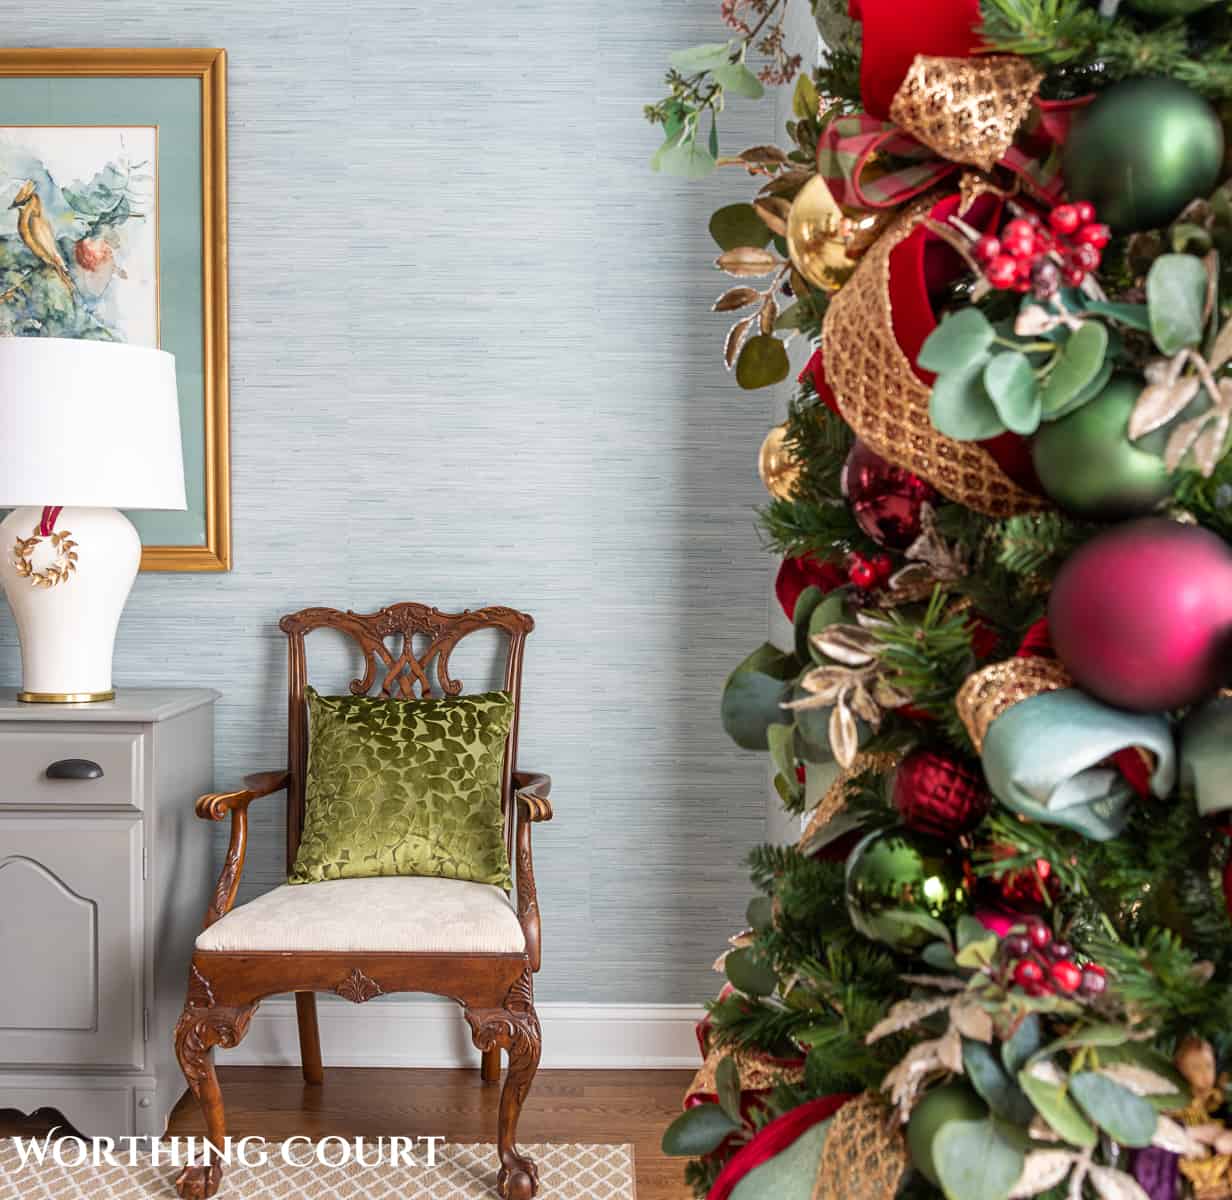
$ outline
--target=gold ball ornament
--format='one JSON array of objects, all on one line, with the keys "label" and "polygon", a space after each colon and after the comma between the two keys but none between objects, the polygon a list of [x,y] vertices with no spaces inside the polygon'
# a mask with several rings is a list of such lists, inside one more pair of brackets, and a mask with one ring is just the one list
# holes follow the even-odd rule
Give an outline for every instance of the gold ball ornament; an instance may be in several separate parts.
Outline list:
[{"label": "gold ball ornament", "polygon": [[870,246],[888,222],[892,213],[864,211],[841,206],[835,199],[824,178],[817,174],[805,184],[792,202],[787,221],[786,241],[790,258],[797,271],[815,287],[831,292],[836,291],[848,280],[860,255]]},{"label": "gold ball ornament", "polygon": [[758,471],[761,481],[773,498],[784,500],[790,499],[800,473],[800,466],[786,446],[786,423],[770,429],[763,441],[758,455]]}]

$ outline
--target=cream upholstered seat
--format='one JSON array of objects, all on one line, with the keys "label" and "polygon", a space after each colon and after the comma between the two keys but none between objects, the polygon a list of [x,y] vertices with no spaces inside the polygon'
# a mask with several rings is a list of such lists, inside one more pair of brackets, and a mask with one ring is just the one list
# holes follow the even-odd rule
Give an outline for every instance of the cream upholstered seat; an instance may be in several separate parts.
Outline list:
[{"label": "cream upholstered seat", "polygon": [[281,886],[227,913],[198,936],[195,947],[200,951],[340,951],[521,954],[526,950],[525,935],[516,913],[503,891],[492,885],[442,878],[389,876]]}]

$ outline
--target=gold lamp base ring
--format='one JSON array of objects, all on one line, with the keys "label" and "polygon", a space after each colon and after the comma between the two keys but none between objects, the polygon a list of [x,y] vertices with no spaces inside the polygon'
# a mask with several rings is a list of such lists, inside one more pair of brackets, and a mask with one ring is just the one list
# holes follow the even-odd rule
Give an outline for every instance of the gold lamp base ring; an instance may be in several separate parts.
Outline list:
[{"label": "gold lamp base ring", "polygon": [[114,700],[116,694],[114,690],[98,692],[56,693],[18,692],[16,699],[21,702],[32,703],[57,704],[84,703]]}]

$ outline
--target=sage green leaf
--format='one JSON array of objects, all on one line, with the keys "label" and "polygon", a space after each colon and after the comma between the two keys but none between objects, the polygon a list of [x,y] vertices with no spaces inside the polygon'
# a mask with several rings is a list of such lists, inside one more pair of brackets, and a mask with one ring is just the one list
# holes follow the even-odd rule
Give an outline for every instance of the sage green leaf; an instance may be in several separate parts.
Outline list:
[{"label": "sage green leaf", "polygon": [[925,341],[917,357],[918,366],[937,373],[953,371],[984,359],[994,339],[995,331],[993,327],[979,310],[972,306],[947,315]]},{"label": "sage green leaf", "polygon": [[670,65],[678,71],[687,74],[710,71],[730,62],[732,50],[730,42],[702,44],[674,52],[669,59]]},{"label": "sage green leaf", "polygon": [[987,363],[983,373],[983,384],[1001,420],[1010,431],[1024,436],[1034,433],[1040,422],[1041,400],[1034,372],[1025,354],[1014,350],[995,354]]},{"label": "sage green leaf", "polygon": [[1107,327],[1097,320],[1087,320],[1064,342],[1057,359],[1042,388],[1042,410],[1046,419],[1054,419],[1064,411],[1068,411],[1071,402],[1095,380],[1105,366],[1109,337]]},{"label": "sage green leaf", "polygon": [[757,214],[751,204],[738,203],[725,206],[715,211],[709,220],[709,232],[718,246],[725,251],[747,246],[762,248],[769,242],[771,234],[769,229]]},{"label": "sage green leaf", "polygon": [[716,1092],[719,1104],[725,1114],[734,1125],[742,1125],[740,1073],[734,1058],[729,1055],[721,1059],[716,1070]]},{"label": "sage green leaf", "polygon": [[1192,1093],[1188,1084],[1169,1058],[1146,1044],[1139,1042],[1128,1042],[1120,1046],[1100,1048],[1099,1057],[1100,1067],[1124,1063],[1143,1068],[1169,1081],[1176,1089],[1172,1092],[1143,1097],[1158,1111],[1169,1112],[1186,1106],[1192,1101]]},{"label": "sage green leaf", "polygon": [[1035,1061],[1048,1058],[1061,1050],[1070,1050],[1088,1046],[1103,1047],[1124,1045],[1129,1039],[1128,1031],[1124,1027],[1109,1023],[1098,1023],[1081,1028],[1070,1034],[1053,1041],[1035,1055]]},{"label": "sage green leaf", "polygon": [[1054,1131],[1072,1145],[1085,1149],[1094,1147],[1098,1140],[1097,1130],[1086,1118],[1061,1084],[1052,1083],[1031,1074],[1028,1066],[1018,1072],[1019,1085],[1039,1113]]},{"label": "sage green leaf", "polygon": [[796,656],[803,661],[808,659],[808,638],[810,618],[819,605],[825,600],[825,594],[816,585],[810,585],[801,592],[797,600],[792,616]]},{"label": "sage green leaf", "polygon": [[1150,1145],[1158,1120],[1156,1110],[1149,1102],[1107,1076],[1096,1072],[1084,1071],[1070,1077],[1070,1094],[1087,1116],[1121,1145],[1138,1148]]},{"label": "sage green leaf", "polygon": [[750,947],[729,951],[724,961],[725,971],[728,979],[736,989],[752,997],[760,997],[769,995],[774,992],[778,984],[778,978],[770,967]]},{"label": "sage green leaf", "polygon": [[686,140],[665,148],[659,163],[659,169],[664,173],[691,179],[700,179],[709,175],[717,166],[716,158],[693,140]]},{"label": "sage green leaf", "polygon": [[945,971],[954,971],[957,966],[952,949],[945,941],[940,941],[927,944],[921,953],[921,957],[925,963],[936,970]]},{"label": "sage green leaf", "polygon": [[1151,333],[1160,351],[1169,357],[1187,346],[1195,346],[1201,341],[1203,330],[1203,314],[1207,289],[1207,272],[1201,260],[1189,254],[1165,254],[1156,259],[1148,272],[1146,286]]},{"label": "sage green leaf", "polygon": [[967,943],[955,956],[958,966],[970,969],[977,969],[990,965],[995,956],[998,944],[998,939],[995,934],[987,933],[984,938]]},{"label": "sage green leaf", "polygon": [[712,118],[708,140],[708,150],[710,155],[717,160],[719,153],[719,138],[717,126],[717,119]]},{"label": "sage green leaf", "polygon": [[994,1114],[1018,1126],[1026,1127],[1030,1122],[1035,1110],[1017,1083],[1005,1069],[990,1047],[978,1041],[963,1038],[963,1061],[965,1072],[974,1089],[987,1104]]},{"label": "sage green leaf", "polygon": [[673,1121],[664,1132],[661,1143],[662,1152],[667,1155],[694,1158],[708,1154],[714,1150],[729,1136],[740,1128],[726,1115],[717,1103],[704,1103],[687,1110]]},{"label": "sage green leaf", "polygon": [[1015,1076],[1024,1065],[1039,1049],[1042,1044],[1042,1030],[1039,1015],[1031,1012],[1019,1025],[1010,1039],[1002,1043],[1001,1051],[1002,1063],[1008,1072]]},{"label": "sage green leaf", "polygon": [[1114,365],[1110,356],[1104,362],[1100,370],[1090,383],[1054,412],[1043,411],[1041,419],[1045,422],[1057,420],[1075,411],[1098,396],[1108,384],[1114,371]]},{"label": "sage green leaf", "polygon": [[[845,592],[837,590],[828,594],[825,598],[810,614],[806,632],[807,654],[820,663],[828,661],[822,652],[812,645],[810,639],[819,634],[831,626],[844,620],[848,614]],[[806,654],[798,652],[798,657],[805,660]]]},{"label": "sage green leaf", "polygon": [[678,128],[673,131],[669,129],[665,140],[650,159],[650,166],[652,170],[658,172],[663,170],[663,160],[666,154],[678,145],[683,135],[683,128]]},{"label": "sage green leaf", "polygon": [[746,910],[746,919],[750,927],[758,932],[770,929],[773,924],[773,902],[770,897],[762,895],[751,899]]},{"label": "sage green leaf", "polygon": [[764,95],[764,86],[754,73],[742,63],[727,63],[712,69],[713,77],[725,91],[745,98],[756,99]]},{"label": "sage green leaf", "polygon": [[784,654],[771,644],[765,643],[739,664],[729,676],[725,684],[721,702],[722,721],[727,734],[743,749],[768,750],[767,731],[772,724],[790,724],[793,717],[779,706],[789,690],[789,681],[799,673],[799,662],[794,656]]},{"label": "sage green leaf", "polygon": [[800,72],[793,92],[792,105],[793,115],[801,121],[811,121],[817,117],[819,110],[820,98],[813,80],[808,72]]},{"label": "sage green leaf", "polygon": [[960,441],[974,441],[998,436],[1007,430],[984,386],[983,373],[987,359],[982,357],[964,367],[939,374],[934,382],[930,399],[930,419],[935,428],[945,435]]},{"label": "sage green leaf", "polygon": [[1149,311],[1146,305],[1117,302],[1088,300],[1084,298],[1082,308],[1084,312],[1108,317],[1141,332],[1151,332]]},{"label": "sage green leaf", "polygon": [[989,931],[978,919],[968,914],[961,914],[958,919],[956,926],[956,937],[959,950],[964,949],[972,943],[984,940],[988,937]]},{"label": "sage green leaf", "polygon": [[788,376],[790,369],[788,356],[783,343],[772,335],[759,334],[746,341],[740,352],[736,366],[737,383],[748,391],[772,385],[782,381]]},{"label": "sage green leaf", "polygon": [[794,742],[795,735],[794,726],[783,724],[771,724],[767,730],[767,739],[771,760],[776,769],[782,773],[786,781],[797,790],[795,769]]},{"label": "sage green leaf", "polygon": [[993,1118],[974,1121],[948,1121],[941,1126],[932,1142],[932,1158],[939,1182],[948,1200],[1006,1200],[1022,1173],[1027,1143],[1022,1132]]}]

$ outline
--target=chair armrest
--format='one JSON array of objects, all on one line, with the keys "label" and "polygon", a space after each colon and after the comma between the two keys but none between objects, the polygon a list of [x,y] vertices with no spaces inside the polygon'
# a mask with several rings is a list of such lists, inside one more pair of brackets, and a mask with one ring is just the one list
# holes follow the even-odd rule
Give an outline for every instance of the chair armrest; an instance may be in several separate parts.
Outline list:
[{"label": "chair armrest", "polygon": [[197,817],[220,822],[229,812],[231,816],[230,840],[225,860],[203,924],[204,930],[227,914],[233,907],[245,861],[248,831],[248,806],[253,800],[285,789],[290,781],[290,772],[274,770],[250,774],[244,777],[242,789],[230,792],[205,794],[198,799],[195,806]]},{"label": "chair armrest", "polygon": [[528,822],[534,823],[550,821],[554,815],[549,798],[551,784],[550,776],[541,773],[524,771],[513,771],[513,783],[519,816]]},{"label": "chair armrest", "polygon": [[196,801],[195,810],[197,817],[220,822],[229,812],[245,811],[252,801],[285,789],[290,781],[290,773],[285,770],[273,770],[248,774],[243,779],[243,788],[232,792],[204,794]]}]

